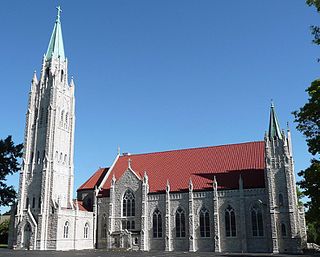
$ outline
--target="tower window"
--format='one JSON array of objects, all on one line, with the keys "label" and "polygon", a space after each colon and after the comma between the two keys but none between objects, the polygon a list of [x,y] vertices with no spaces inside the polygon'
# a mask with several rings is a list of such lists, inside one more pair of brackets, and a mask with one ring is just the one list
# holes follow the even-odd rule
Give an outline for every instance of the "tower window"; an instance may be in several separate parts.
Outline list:
[{"label": "tower window", "polygon": [[63,154],[61,152],[60,155],[59,161],[62,162],[62,158]]},{"label": "tower window", "polygon": [[128,190],[124,195],[123,200],[123,216],[126,217],[135,216],[135,198],[132,192]]},{"label": "tower window", "polygon": [[61,71],[61,82],[63,82],[64,75],[64,71],[62,69]]},{"label": "tower window", "polygon": [[200,211],[200,236],[203,237],[210,237],[210,223],[209,212],[206,208],[202,208]]},{"label": "tower window", "polygon": [[262,236],[264,235],[263,226],[263,220],[261,208],[255,205],[251,208],[251,215],[252,231],[252,235],[255,236]]},{"label": "tower window", "polygon": [[68,126],[68,122],[69,118],[68,112],[66,112],[65,121],[65,127],[67,130]]},{"label": "tower window", "polygon": [[162,220],[160,211],[157,209],[156,209],[153,214],[153,237],[156,238],[161,238],[162,236]]},{"label": "tower window", "polygon": [[283,237],[287,236],[287,233],[286,226],[283,222],[281,225],[281,234]]},{"label": "tower window", "polygon": [[33,161],[34,152],[31,152],[30,163],[34,162]]},{"label": "tower window", "polygon": [[279,206],[283,206],[284,200],[283,201],[283,196],[280,192],[279,197]]},{"label": "tower window", "polygon": [[26,204],[25,208],[28,209],[29,203],[29,198],[27,196],[26,200]]},{"label": "tower window", "polygon": [[185,212],[179,207],[176,212],[175,218],[176,226],[176,237],[180,238],[181,237],[185,237],[186,235],[186,231],[185,233],[186,228],[185,223]]},{"label": "tower window", "polygon": [[40,161],[40,153],[41,152],[37,151],[36,161],[39,165]]},{"label": "tower window", "polygon": [[55,158],[57,162],[58,160],[58,151],[55,152]]},{"label": "tower window", "polygon": [[87,222],[84,227],[84,238],[88,238],[89,226],[89,225]]},{"label": "tower window", "polygon": [[69,223],[67,220],[64,225],[64,231],[63,238],[68,238],[69,236]]},{"label": "tower window", "polygon": [[67,164],[67,155],[65,153],[64,158],[64,164]]},{"label": "tower window", "polygon": [[41,197],[39,197],[38,202],[38,207],[40,210],[41,206]]},{"label": "tower window", "polygon": [[235,212],[233,208],[229,205],[228,206],[225,211],[225,223],[226,237],[235,237],[236,235],[236,227]]},{"label": "tower window", "polygon": [[63,127],[64,117],[64,110],[61,111],[60,120],[60,127]]},{"label": "tower window", "polygon": [[44,161],[45,157],[45,151],[44,149],[43,154],[42,161]]},{"label": "tower window", "polygon": [[33,197],[32,202],[32,208],[35,208],[35,197]]}]

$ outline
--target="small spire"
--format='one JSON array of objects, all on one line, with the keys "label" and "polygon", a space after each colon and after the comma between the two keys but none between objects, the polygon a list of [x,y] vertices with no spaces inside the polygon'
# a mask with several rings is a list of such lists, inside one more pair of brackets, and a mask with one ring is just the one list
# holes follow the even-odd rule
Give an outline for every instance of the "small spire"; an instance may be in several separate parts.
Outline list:
[{"label": "small spire", "polygon": [[120,155],[121,151],[120,150],[120,146],[118,146],[117,149],[117,154]]},{"label": "small spire", "polygon": [[271,104],[270,113],[269,130],[268,135],[270,139],[276,138],[281,139],[282,139],[282,136],[279,124],[275,110],[275,108],[272,100]]},{"label": "small spire", "polygon": [[56,7],[57,11],[57,16],[56,21],[59,22],[60,22],[60,15],[62,11],[62,10],[60,6],[60,5]]},{"label": "small spire", "polygon": [[166,191],[166,192],[170,192],[170,184],[168,179],[167,178]]},{"label": "small spire", "polygon": [[128,162],[128,169],[131,169],[131,163],[132,161],[129,157]]},{"label": "small spire", "polygon": [[189,185],[189,191],[193,191],[193,183],[191,178],[190,176]]},{"label": "small spire", "polygon": [[71,76],[70,85],[70,87],[74,87],[74,80],[73,76]]},{"label": "small spire", "polygon": [[38,82],[36,74],[36,70],[34,70],[34,72],[32,80],[33,83],[37,83]]}]

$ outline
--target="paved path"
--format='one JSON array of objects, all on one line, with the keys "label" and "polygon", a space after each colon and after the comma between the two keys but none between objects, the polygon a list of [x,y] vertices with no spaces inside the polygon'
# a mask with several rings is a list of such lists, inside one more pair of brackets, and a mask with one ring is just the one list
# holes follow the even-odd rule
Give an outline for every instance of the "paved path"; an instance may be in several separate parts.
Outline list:
[{"label": "paved path", "polygon": [[128,252],[124,251],[117,251],[95,250],[69,251],[26,251],[18,250],[0,249],[0,257],[34,257],[38,256],[44,257],[49,256],[66,257],[75,257],[79,256],[92,257],[163,257],[211,257],[228,257],[247,257],[245,256],[253,257],[257,256],[258,257],[294,257],[301,256],[306,257],[311,256],[316,257],[314,256],[320,257],[320,255],[287,255],[281,254],[277,255],[269,254],[230,254],[224,253],[200,252],[193,253],[187,252],[167,252],[153,251],[149,252],[131,251]]}]

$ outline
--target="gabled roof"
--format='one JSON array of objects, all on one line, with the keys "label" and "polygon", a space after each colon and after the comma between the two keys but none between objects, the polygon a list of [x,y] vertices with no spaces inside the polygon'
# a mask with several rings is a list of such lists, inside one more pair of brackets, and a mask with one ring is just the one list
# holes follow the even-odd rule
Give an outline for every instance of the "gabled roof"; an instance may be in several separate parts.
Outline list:
[{"label": "gabled roof", "polygon": [[109,169],[110,168],[99,168],[88,180],[79,187],[77,191],[82,190],[92,190],[96,187],[94,186],[99,186],[99,185],[103,179],[105,175]]},{"label": "gabled roof", "polygon": [[145,171],[149,179],[149,187],[151,193],[161,192],[165,191],[167,180],[169,180],[171,191],[184,191],[188,190],[189,182],[191,178],[195,190],[212,190],[212,182],[215,175],[219,189],[237,189],[239,186],[239,181],[240,173],[243,181],[244,188],[264,188],[264,170],[265,166],[264,145],[264,141],[254,142],[208,147],[196,148],[141,154],[136,154],[119,157],[104,184],[102,195],[108,195],[107,192],[110,188],[111,179],[113,175],[118,180],[128,168],[128,164],[129,158],[131,167],[142,179]]}]

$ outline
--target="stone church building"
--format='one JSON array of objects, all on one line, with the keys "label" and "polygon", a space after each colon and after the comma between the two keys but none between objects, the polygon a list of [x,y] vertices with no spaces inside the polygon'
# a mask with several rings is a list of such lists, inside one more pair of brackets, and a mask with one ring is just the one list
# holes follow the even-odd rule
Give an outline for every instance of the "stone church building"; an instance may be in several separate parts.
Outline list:
[{"label": "stone church building", "polygon": [[290,131],[285,132],[280,129],[274,106],[271,106],[269,129],[262,141],[141,154],[118,154],[110,167],[98,169],[77,191],[77,199],[73,200],[75,104],[73,80],[68,78],[68,62],[64,50],[60,18],[60,6],[47,51],[43,58],[40,76],[35,73],[32,79],[26,118],[24,145],[23,168],[20,175],[18,203],[13,207],[9,240],[9,246],[15,249],[52,250],[89,249],[93,248],[173,251],[255,252],[288,252],[299,253],[306,244],[306,230],[303,206],[298,205]]}]

